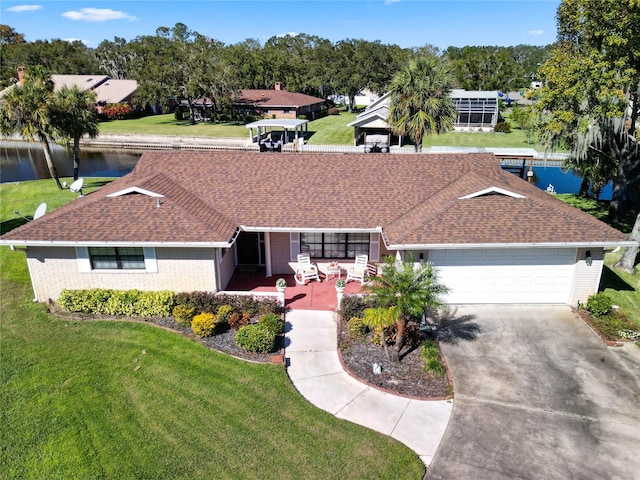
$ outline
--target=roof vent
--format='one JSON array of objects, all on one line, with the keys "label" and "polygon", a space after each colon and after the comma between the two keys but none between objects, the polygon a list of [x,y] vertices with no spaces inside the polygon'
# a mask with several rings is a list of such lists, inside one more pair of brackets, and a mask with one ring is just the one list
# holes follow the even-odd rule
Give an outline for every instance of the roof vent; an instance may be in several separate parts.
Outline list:
[{"label": "roof vent", "polygon": [[458,198],[461,200],[472,199],[480,196],[495,195],[502,195],[514,198],[521,199],[526,197],[520,194],[516,193],[497,187],[491,187],[463,196]]}]

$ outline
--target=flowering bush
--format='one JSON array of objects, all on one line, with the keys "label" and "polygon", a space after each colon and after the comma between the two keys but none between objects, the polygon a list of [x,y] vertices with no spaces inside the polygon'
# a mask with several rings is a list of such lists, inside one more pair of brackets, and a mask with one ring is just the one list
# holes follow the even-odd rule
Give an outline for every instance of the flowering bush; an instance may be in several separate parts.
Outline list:
[{"label": "flowering bush", "polygon": [[120,120],[125,118],[131,114],[132,110],[130,105],[126,103],[118,103],[116,104],[107,104],[103,109],[103,114],[110,120]]}]

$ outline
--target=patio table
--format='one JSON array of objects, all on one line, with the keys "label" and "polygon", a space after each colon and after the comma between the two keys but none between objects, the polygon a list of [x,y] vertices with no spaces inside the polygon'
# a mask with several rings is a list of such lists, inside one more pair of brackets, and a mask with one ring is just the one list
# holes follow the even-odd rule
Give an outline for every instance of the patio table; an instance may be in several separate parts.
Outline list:
[{"label": "patio table", "polygon": [[341,277],[341,267],[338,265],[333,266],[329,265],[326,269],[325,278],[325,282],[329,281],[331,275],[336,276],[336,274],[339,280]]}]

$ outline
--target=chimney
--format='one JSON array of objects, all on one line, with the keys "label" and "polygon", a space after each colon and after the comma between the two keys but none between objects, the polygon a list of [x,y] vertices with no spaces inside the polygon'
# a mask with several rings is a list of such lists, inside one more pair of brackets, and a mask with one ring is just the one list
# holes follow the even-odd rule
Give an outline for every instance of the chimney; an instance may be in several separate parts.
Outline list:
[{"label": "chimney", "polygon": [[283,90],[282,85],[282,83],[280,82],[275,82],[275,91],[276,89],[278,91]]},{"label": "chimney", "polygon": [[25,73],[25,67],[21,66],[19,66],[18,68],[17,66],[18,82],[20,84],[23,82]]}]

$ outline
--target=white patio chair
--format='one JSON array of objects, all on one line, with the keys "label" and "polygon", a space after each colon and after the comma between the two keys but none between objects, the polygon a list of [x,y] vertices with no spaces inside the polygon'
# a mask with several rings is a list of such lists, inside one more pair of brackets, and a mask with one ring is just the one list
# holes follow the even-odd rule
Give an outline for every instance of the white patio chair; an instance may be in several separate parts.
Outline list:
[{"label": "white patio chair", "polygon": [[308,254],[298,254],[297,259],[298,261],[294,277],[297,284],[305,285],[308,280],[315,280],[320,282],[320,280],[317,266],[313,265]]},{"label": "white patio chair", "polygon": [[364,283],[364,278],[366,274],[368,266],[368,255],[360,255],[356,256],[354,265],[348,269],[347,276],[345,280],[345,284],[351,280],[358,281],[362,284]]}]

